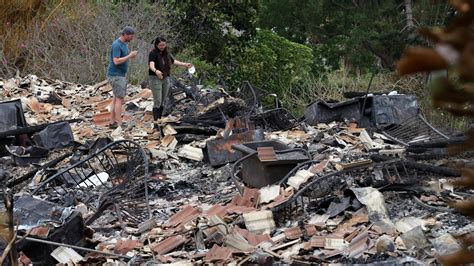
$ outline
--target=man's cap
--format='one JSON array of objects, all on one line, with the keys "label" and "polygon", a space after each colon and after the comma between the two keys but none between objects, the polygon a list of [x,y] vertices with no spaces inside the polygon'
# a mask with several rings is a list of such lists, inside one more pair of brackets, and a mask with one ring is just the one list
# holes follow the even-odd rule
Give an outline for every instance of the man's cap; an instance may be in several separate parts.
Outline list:
[{"label": "man's cap", "polygon": [[131,35],[135,34],[135,30],[130,26],[126,26],[122,29],[121,34],[123,35],[128,34],[126,35]]}]

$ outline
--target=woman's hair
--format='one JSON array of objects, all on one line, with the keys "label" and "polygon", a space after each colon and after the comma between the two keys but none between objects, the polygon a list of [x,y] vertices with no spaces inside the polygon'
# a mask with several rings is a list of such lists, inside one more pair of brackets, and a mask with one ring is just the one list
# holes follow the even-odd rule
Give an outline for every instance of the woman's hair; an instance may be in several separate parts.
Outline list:
[{"label": "woman's hair", "polygon": [[[164,67],[169,71],[170,68],[172,63],[171,62],[171,58],[169,52],[168,54],[168,49],[166,46],[165,48],[162,52],[163,60],[164,58],[165,65]],[[157,36],[154,40],[153,42],[154,46],[155,47],[153,48],[158,50],[158,44],[161,42],[166,42],[166,40],[165,38],[161,36]]]}]

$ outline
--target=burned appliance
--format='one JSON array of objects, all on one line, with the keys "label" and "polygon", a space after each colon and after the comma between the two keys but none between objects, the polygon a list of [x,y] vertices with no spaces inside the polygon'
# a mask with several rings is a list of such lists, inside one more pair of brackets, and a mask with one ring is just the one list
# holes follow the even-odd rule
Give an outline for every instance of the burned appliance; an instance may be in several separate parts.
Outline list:
[{"label": "burned appliance", "polygon": [[233,148],[246,154],[246,156],[235,162],[232,170],[232,174],[234,181],[241,192],[243,191],[241,182],[248,186],[256,188],[260,188],[270,184],[274,184],[281,180],[286,174],[298,164],[310,159],[310,155],[307,150],[299,148],[290,148],[286,145],[277,141],[260,141],[258,142],[251,142],[237,145],[233,145]]}]

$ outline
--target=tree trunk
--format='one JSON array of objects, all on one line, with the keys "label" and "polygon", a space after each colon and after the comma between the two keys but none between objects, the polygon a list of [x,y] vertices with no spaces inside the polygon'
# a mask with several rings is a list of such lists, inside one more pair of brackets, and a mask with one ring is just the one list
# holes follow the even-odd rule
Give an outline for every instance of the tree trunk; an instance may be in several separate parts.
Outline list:
[{"label": "tree trunk", "polygon": [[376,56],[381,60],[381,64],[383,68],[393,70],[394,68],[394,60],[386,50],[378,50],[373,47],[369,42],[365,41],[363,41],[363,45],[365,49],[366,49],[370,52]]},{"label": "tree trunk", "polygon": [[404,0],[405,9],[406,19],[406,24],[405,29],[412,31],[415,27],[413,14],[412,7],[412,0]]}]

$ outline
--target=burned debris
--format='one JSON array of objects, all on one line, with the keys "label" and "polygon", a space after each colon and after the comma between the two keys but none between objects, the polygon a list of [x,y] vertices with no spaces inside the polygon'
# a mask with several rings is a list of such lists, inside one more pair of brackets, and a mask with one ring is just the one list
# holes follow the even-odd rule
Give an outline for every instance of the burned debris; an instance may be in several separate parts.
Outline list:
[{"label": "burned debris", "polygon": [[[468,197],[473,192],[452,187],[449,181],[462,175],[446,161],[447,143],[458,141],[463,137],[444,134],[424,120],[414,96],[391,93],[386,95],[360,95],[341,103],[315,102],[307,107],[304,118],[297,119],[285,108],[262,109],[254,88],[246,82],[234,96],[221,89],[210,89],[194,85],[188,87],[175,80],[167,103],[166,116],[158,121],[151,119],[151,90],[131,86],[126,101],[125,117],[129,127],[108,129],[111,88],[105,81],[91,87],[29,76],[21,79],[2,80],[0,132],[1,149],[0,174],[5,201],[11,195],[12,207],[6,204],[4,216],[12,220],[3,230],[15,235],[14,248],[7,249],[8,241],[1,247],[23,263],[50,265],[56,263],[137,263],[225,264],[316,263],[367,263],[371,262],[427,264],[435,262],[437,254],[449,254],[460,249],[457,238],[472,232],[472,225],[465,217],[447,207],[450,201]],[[456,164],[470,164],[470,153],[457,156]]]}]

